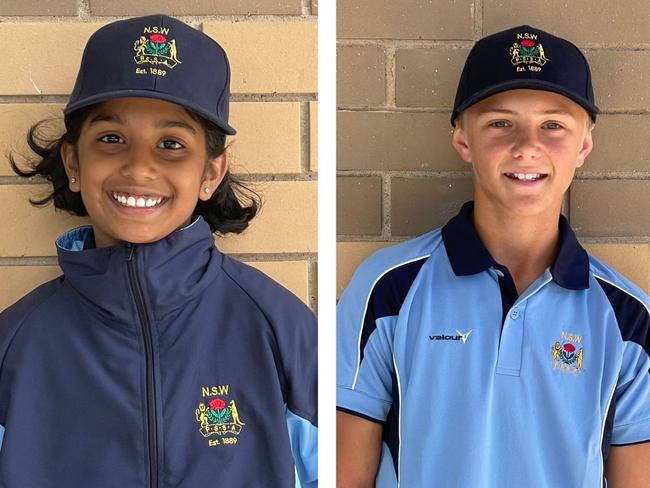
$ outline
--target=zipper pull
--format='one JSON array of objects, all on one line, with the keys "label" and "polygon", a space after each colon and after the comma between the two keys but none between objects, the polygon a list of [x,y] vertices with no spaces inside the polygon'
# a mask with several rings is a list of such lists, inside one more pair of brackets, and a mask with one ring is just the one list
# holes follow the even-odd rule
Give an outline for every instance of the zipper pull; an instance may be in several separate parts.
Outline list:
[{"label": "zipper pull", "polygon": [[127,261],[133,261],[135,254],[136,249],[136,245],[131,243],[126,243],[127,257]]}]

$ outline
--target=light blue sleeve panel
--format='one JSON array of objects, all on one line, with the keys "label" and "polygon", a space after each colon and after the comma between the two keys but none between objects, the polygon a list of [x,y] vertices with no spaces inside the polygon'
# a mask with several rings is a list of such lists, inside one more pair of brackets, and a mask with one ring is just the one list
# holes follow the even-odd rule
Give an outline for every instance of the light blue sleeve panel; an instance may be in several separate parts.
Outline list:
[{"label": "light blue sleeve panel", "polygon": [[0,424],[0,449],[1,449],[3,441],[5,429],[3,425],[2,427]]},{"label": "light blue sleeve panel", "polygon": [[611,443],[613,445],[622,445],[638,443],[650,440],[650,358],[644,348],[632,341],[627,341],[624,345],[623,361],[621,369],[621,376],[615,394],[616,398],[614,420]]},{"label": "light blue sleeve panel", "polygon": [[297,474],[296,481],[296,488],[317,488],[318,484],[318,442],[317,427],[307,420],[295,414],[286,407],[286,418],[291,445],[292,452],[294,459]]},{"label": "light blue sleeve panel", "polygon": [[392,402],[392,374],[393,368],[392,345],[396,315],[385,310],[383,297],[379,291],[382,285],[395,270],[426,256],[441,242],[440,231],[437,230],[414,239],[378,251],[363,262],[356,271],[341,297],[337,306],[337,406],[341,411],[349,410],[379,421],[384,420]]},{"label": "light blue sleeve panel", "polygon": [[397,317],[383,317],[374,321],[376,327],[370,336],[364,350],[364,357],[359,366],[354,387],[337,385],[337,406],[379,421],[384,421],[392,404],[392,376],[394,371],[392,346],[395,326]]}]

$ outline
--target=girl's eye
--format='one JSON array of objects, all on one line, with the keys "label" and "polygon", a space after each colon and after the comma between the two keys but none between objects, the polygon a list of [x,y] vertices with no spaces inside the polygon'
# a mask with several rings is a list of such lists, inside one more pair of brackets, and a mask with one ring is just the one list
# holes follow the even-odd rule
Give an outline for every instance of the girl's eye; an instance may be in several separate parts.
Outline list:
[{"label": "girl's eye", "polygon": [[124,141],[122,138],[115,134],[108,134],[99,138],[99,141],[110,144],[115,144],[124,143]]},{"label": "girl's eye", "polygon": [[167,139],[169,140],[165,140],[160,143],[159,147],[165,149],[175,150],[185,148],[182,144],[177,141]]},{"label": "girl's eye", "polygon": [[489,124],[490,127],[499,128],[506,128],[510,126],[510,125],[507,121],[503,120],[496,120],[498,121],[494,121]]}]

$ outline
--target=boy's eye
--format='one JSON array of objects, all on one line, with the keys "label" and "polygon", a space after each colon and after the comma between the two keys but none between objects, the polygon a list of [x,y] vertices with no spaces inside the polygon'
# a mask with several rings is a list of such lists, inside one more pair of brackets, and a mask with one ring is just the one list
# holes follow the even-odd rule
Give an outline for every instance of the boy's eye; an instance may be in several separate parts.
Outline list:
[{"label": "boy's eye", "polygon": [[544,124],[544,128],[554,130],[561,129],[562,127],[562,125],[556,122],[546,122],[548,123]]},{"label": "boy's eye", "polygon": [[171,140],[167,139],[167,140],[162,141],[159,146],[160,148],[173,150],[185,148],[184,147],[181,143],[177,142],[179,141]]},{"label": "boy's eye", "polygon": [[490,122],[489,126],[491,127],[498,128],[505,128],[510,126],[510,125],[507,121],[503,120],[499,120],[491,122]]},{"label": "boy's eye", "polygon": [[98,139],[99,141],[111,144],[115,144],[124,143],[124,141],[122,138],[115,134],[108,134],[103,136]]}]

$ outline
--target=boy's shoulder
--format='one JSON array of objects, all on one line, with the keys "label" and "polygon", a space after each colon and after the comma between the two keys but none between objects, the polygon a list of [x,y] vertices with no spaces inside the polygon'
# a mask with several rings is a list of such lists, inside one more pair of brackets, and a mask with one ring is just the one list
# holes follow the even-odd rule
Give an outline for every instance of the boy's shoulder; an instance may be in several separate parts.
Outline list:
[{"label": "boy's shoulder", "polygon": [[315,319],[312,311],[297,297],[291,292],[259,270],[224,254],[222,265],[223,270],[237,288],[241,290],[268,318],[276,315],[295,314],[299,317],[304,317],[310,320]]},{"label": "boy's shoulder", "polygon": [[413,263],[425,261],[442,246],[441,227],[404,242],[377,250],[363,261],[355,271],[344,293],[348,294],[355,290],[360,291],[364,294],[372,289],[379,280],[390,272]]},{"label": "boy's shoulder", "polygon": [[615,315],[623,340],[636,342],[650,352],[650,304],[650,299],[644,291],[611,267],[589,254],[590,266],[590,272],[607,298]]},{"label": "boy's shoulder", "polygon": [[592,255],[589,254],[590,271],[593,277],[598,280],[601,284],[606,284],[633,298],[642,304],[650,311],[650,299],[647,293],[637,285],[613,268]]}]

